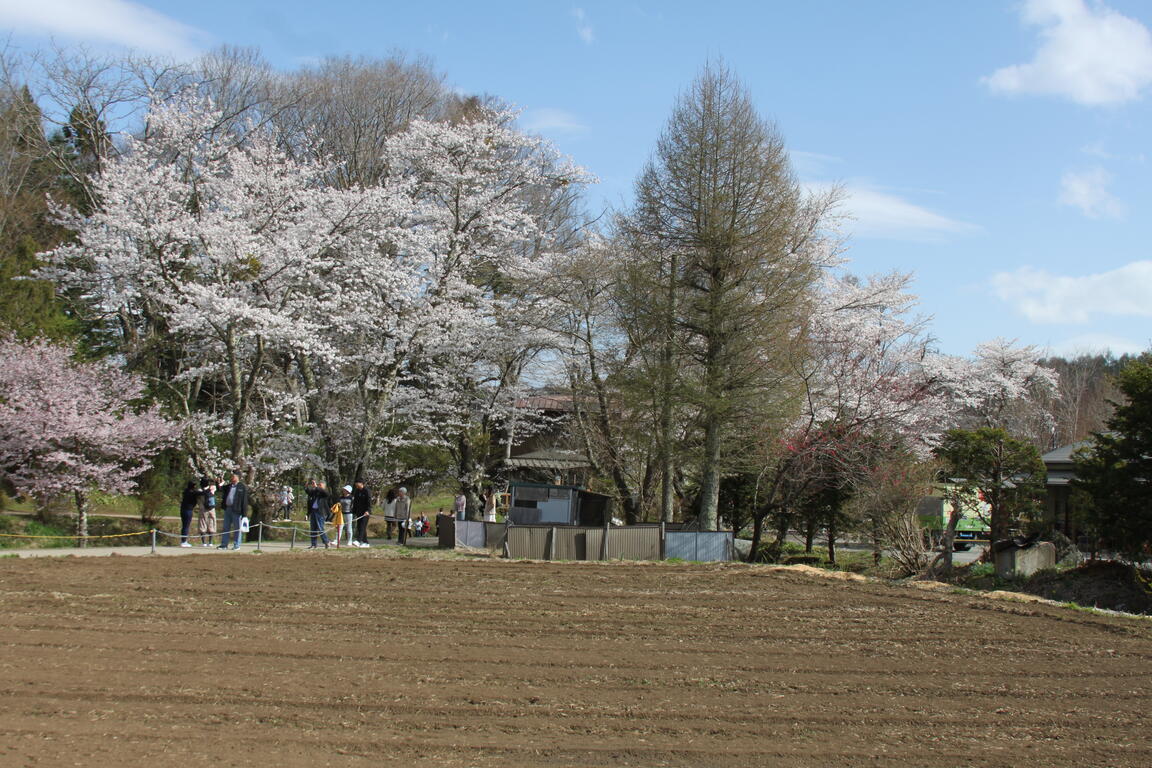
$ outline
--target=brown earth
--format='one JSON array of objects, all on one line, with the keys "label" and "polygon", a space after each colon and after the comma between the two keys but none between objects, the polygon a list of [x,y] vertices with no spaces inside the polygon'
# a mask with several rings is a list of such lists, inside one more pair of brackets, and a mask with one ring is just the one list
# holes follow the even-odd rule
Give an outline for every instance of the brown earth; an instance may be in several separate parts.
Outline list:
[{"label": "brown earth", "polygon": [[391,549],[270,555],[228,554],[178,558],[74,558],[0,561],[0,765],[268,765],[280,768],[353,765],[538,766],[1136,766],[1152,766],[1152,621],[870,582],[829,579],[796,570],[747,565],[569,564],[400,558]]}]

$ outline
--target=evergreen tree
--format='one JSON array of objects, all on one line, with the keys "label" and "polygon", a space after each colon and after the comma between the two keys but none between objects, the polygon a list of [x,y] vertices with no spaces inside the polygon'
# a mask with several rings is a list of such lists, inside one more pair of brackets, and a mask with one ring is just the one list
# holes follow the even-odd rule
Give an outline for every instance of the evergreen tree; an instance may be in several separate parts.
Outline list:
[{"label": "evergreen tree", "polygon": [[1129,363],[1117,376],[1117,386],[1127,401],[1116,405],[1115,413],[1107,420],[1108,432],[1093,434],[1092,447],[1077,456],[1076,486],[1085,491],[1089,499],[1088,518],[1109,547],[1132,558],[1144,557],[1152,543],[1152,357],[1146,356]]},{"label": "evergreen tree", "polygon": [[[751,405],[771,401],[784,357],[792,349],[805,319],[807,298],[817,279],[826,244],[819,233],[831,200],[813,200],[803,194],[793,174],[782,138],[772,125],[758,115],[746,90],[728,69],[710,64],[678,100],[651,161],[636,183],[636,208],[622,224],[650,278],[639,303],[648,305],[640,320],[654,324],[648,337],[654,349],[664,475],[673,474],[667,458],[672,446],[671,401],[684,396],[698,410],[701,447],[699,518],[704,529],[716,527],[720,481],[733,449],[727,445]],[[665,487],[665,518],[669,492]]]},{"label": "evergreen tree", "polygon": [[27,279],[39,264],[36,253],[61,243],[65,232],[50,221],[46,199],[48,195],[60,196],[59,180],[47,158],[49,145],[43,134],[42,115],[27,87],[10,90],[8,97],[0,98],[0,328],[25,339],[42,336],[60,340],[72,332],[72,323],[64,312],[51,282]]},{"label": "evergreen tree", "polygon": [[[943,462],[945,477],[955,483],[960,498],[969,498],[977,493],[989,506],[989,526],[993,542],[1006,538],[1022,519],[1029,518],[1037,512],[1046,477],[1045,468],[1037,448],[1027,441],[1015,438],[1003,429],[984,427],[974,430],[950,429],[934,453]],[[948,548],[952,542],[944,542]]]}]

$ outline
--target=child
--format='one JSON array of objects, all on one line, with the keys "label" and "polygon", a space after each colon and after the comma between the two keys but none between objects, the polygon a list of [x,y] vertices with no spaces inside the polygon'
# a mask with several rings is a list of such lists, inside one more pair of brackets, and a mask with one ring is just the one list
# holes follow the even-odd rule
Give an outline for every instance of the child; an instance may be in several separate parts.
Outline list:
[{"label": "child", "polygon": [[337,547],[339,547],[343,532],[347,528],[347,542],[350,547],[354,544],[353,537],[354,521],[351,513],[352,495],[352,488],[349,484],[342,487],[342,494],[339,499],[339,509],[336,514],[334,522],[336,527],[336,536],[335,536]]}]

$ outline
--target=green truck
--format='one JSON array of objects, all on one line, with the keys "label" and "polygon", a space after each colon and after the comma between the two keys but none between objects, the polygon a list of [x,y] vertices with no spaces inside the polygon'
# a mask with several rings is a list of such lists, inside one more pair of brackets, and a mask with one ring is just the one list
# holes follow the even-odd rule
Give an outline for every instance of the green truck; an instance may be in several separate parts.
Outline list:
[{"label": "green truck", "polygon": [[[954,542],[954,549],[958,551],[966,551],[976,543],[988,543],[990,536],[989,518],[988,514],[989,506],[976,492],[962,503],[962,514],[958,522]],[[923,498],[917,510],[920,522],[927,533],[932,549],[940,546],[952,511],[953,506],[947,486],[938,486],[932,495]]]}]

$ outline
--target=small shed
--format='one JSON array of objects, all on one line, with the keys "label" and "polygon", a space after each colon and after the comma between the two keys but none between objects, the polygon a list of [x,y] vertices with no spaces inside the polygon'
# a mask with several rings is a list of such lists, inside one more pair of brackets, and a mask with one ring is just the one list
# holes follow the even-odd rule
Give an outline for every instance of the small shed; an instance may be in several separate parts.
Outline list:
[{"label": "small shed", "polygon": [[510,505],[508,517],[514,525],[538,525],[542,524],[600,526],[610,519],[610,497],[587,491],[578,486],[515,482],[509,485]]}]

